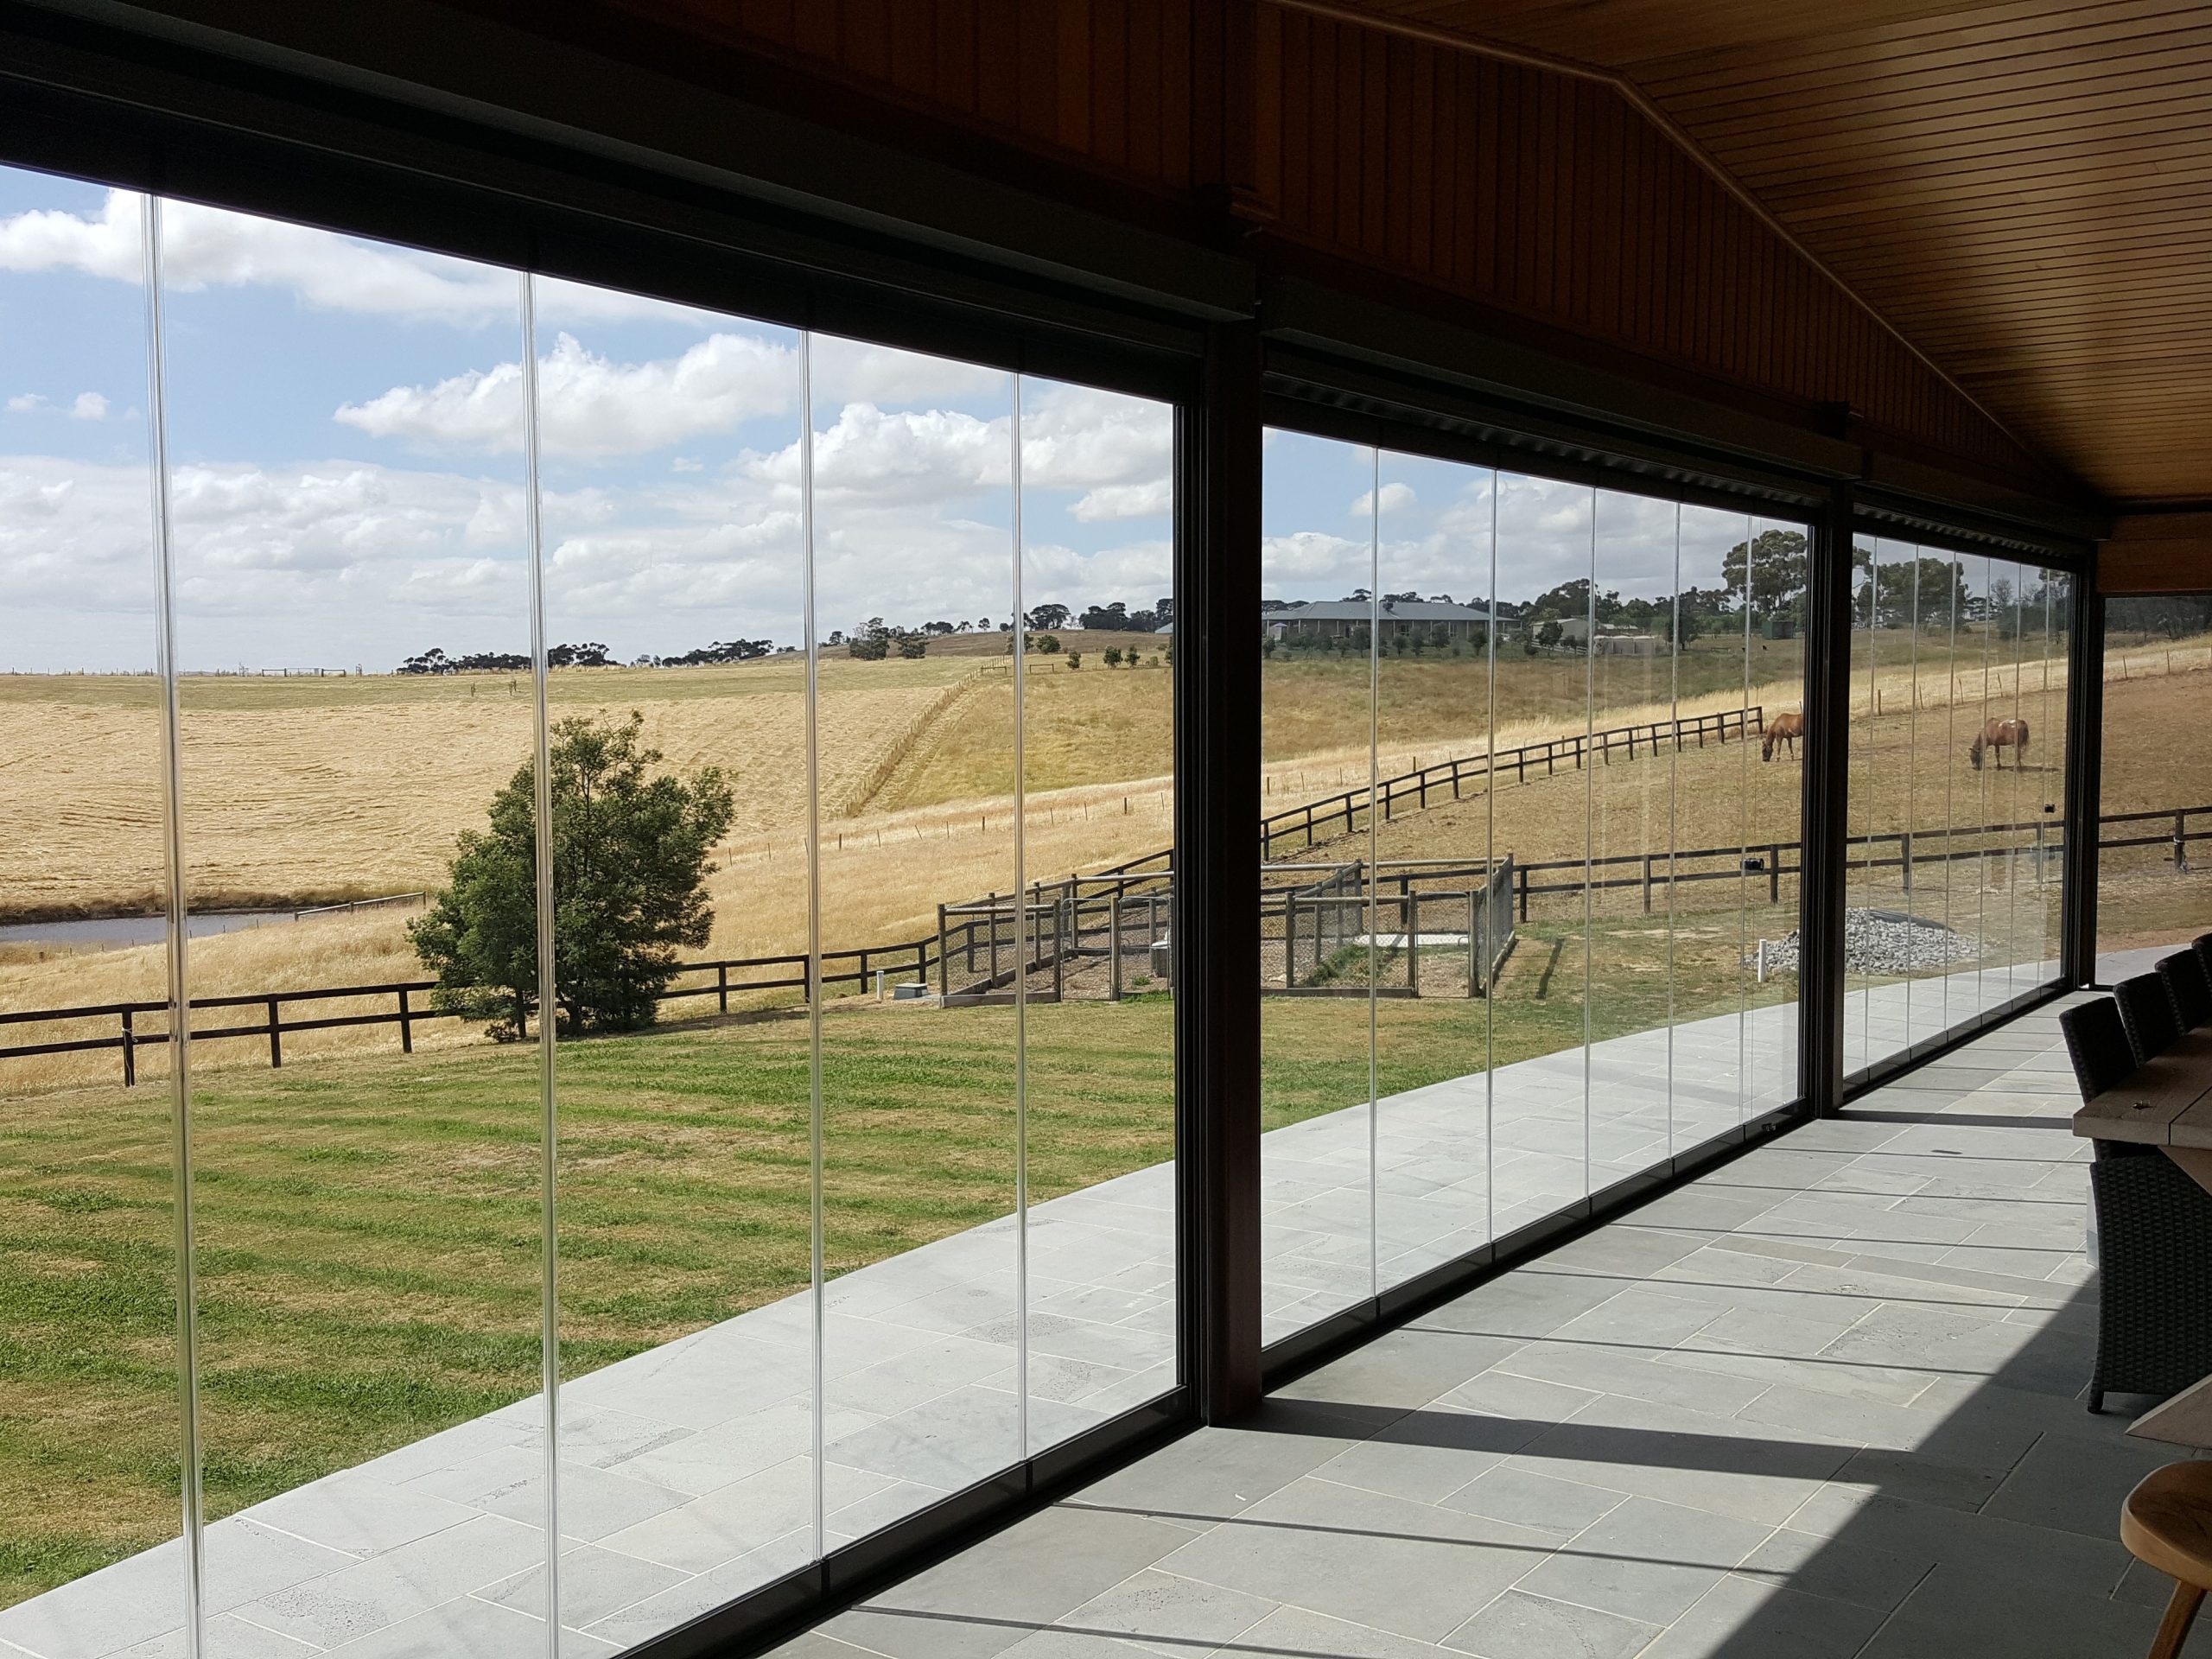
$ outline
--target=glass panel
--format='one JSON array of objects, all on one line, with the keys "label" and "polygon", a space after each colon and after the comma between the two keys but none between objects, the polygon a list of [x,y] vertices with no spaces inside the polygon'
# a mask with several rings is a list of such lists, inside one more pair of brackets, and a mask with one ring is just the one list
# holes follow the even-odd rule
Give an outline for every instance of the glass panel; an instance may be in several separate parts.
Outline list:
[{"label": "glass panel", "polygon": [[[1024,1314],[1019,1280],[1016,981],[1034,990],[1050,976],[1016,857],[1017,773],[1011,376],[961,363],[817,335],[812,343],[812,446],[823,995],[820,1015],[825,1287],[823,1541],[832,1548],[1015,1463],[1025,1454]],[[889,995],[918,951],[937,971],[943,1003]]]},{"label": "glass panel", "polygon": [[[180,1523],[181,1477],[170,1071],[162,686],[157,676],[157,568],[151,542],[146,321],[139,198],[42,175],[0,169],[0,241],[14,251],[35,235],[47,252],[11,257],[0,273],[0,1650],[102,1652],[174,1637],[184,1615]],[[88,1007],[117,1011],[78,1020],[22,1019],[38,1010]],[[75,1042],[102,1046],[32,1055],[10,1050]]]},{"label": "glass panel", "polygon": [[[1028,982],[1026,1030],[1029,1442],[1033,1452],[1159,1395],[1177,1382],[1172,914],[1173,775],[1173,411],[1163,404],[1027,378],[1021,384],[1022,605],[1028,630],[1022,702],[1026,865],[1033,890],[1031,952],[1044,964]],[[980,728],[963,722],[950,741],[976,742]]]},{"label": "glass panel", "polygon": [[1959,610],[1951,563],[1910,543],[1891,543],[1893,563],[1904,579],[1903,649],[1909,671],[1897,694],[1904,705],[1901,728],[1904,792],[1900,823],[1914,838],[1898,848],[1901,860],[1910,847],[1911,867],[1900,866],[1902,913],[1910,925],[1890,930],[1891,966],[1912,976],[1904,991],[1910,1042],[1923,1046],[1939,1040],[1958,1014],[1954,1006],[1958,988],[1948,978],[1958,958],[1972,961],[1970,948],[1944,946],[1953,904],[1967,892],[1980,861],[1955,856],[1976,844],[1969,838],[1923,834],[1961,823],[1953,815],[1961,750],[1956,747],[1955,642],[1969,622]]},{"label": "glass panel", "polygon": [[1677,805],[1673,787],[1676,742],[1673,651],[1676,505],[1649,498],[1600,490],[1596,495],[1592,722],[1591,849],[1592,865],[1591,1115],[1592,1185],[1598,1190],[1665,1160],[1670,1151],[1673,976],[1665,880]]},{"label": "glass panel", "polygon": [[1674,690],[1682,728],[1674,761],[1675,824],[1671,879],[1673,1130],[1676,1149],[1688,1148],[1736,1127],[1741,1120],[1745,1056],[1745,955],[1755,954],[1745,920],[1746,789],[1758,760],[1747,684],[1750,611],[1745,594],[1751,522],[1742,514],[1686,505],[1681,509]]},{"label": "glass panel", "polygon": [[1367,878],[1373,849],[1375,607],[1377,461],[1374,451],[1287,432],[1271,432],[1266,454],[1263,491],[1262,730],[1265,828],[1262,976],[1262,1339],[1285,1338],[1373,1294],[1375,1285],[1372,1113],[1375,1058]]},{"label": "glass panel", "polygon": [[1853,568],[1847,812],[1850,867],[1847,874],[1845,1063],[1846,1076],[1860,1071],[1903,1046],[1903,1036],[1877,1024],[1889,1017],[1889,997],[1877,988],[1885,982],[1878,963],[1862,945],[1853,948],[1852,935],[1864,939],[1872,912],[1886,893],[1883,859],[1892,850],[1877,827],[1879,770],[1875,753],[1881,729],[1876,716],[1886,590],[1881,577],[1884,549],[1878,541],[1854,538]]},{"label": "glass panel", "polygon": [[[804,1563],[815,1552],[810,1046],[804,1003],[809,889],[804,544],[799,516],[800,355],[795,331],[543,278],[534,283],[560,1027],[557,1037],[562,1623],[623,1647],[659,1633]],[[543,1578],[533,1574],[511,1598],[542,1601]]]},{"label": "glass panel", "polygon": [[[1954,680],[1959,690],[1953,702],[1952,748],[1948,753],[1950,852],[1948,925],[1961,939],[1956,949],[1968,966],[1945,976],[1948,1009],[1944,1021],[1923,1030],[1916,1020],[1916,1044],[1925,1044],[1950,1027],[1969,1020],[2005,994],[1998,951],[2004,928],[2004,895],[1993,890],[2000,857],[1993,857],[1991,829],[2001,809],[2004,784],[1996,775],[1995,757],[1983,741],[1986,726],[2002,703],[1993,699],[1994,632],[1989,620],[1992,563],[1986,556],[1967,555],[1955,560],[1958,570]],[[1944,971],[1939,964],[1921,970],[1930,976]]]},{"label": "glass panel", "polygon": [[1496,556],[1500,634],[1491,751],[1497,796],[1493,855],[1513,861],[1521,899],[1515,947],[1497,982],[1492,1048],[1500,1074],[1493,1082],[1494,1228],[1501,1236],[1584,1198],[1588,1189],[1588,865],[1593,775],[1582,763],[1591,729],[1591,579],[1596,525],[1592,488],[1501,473]]},{"label": "glass panel", "polygon": [[1808,595],[1808,540],[1803,530],[1789,524],[1758,520],[1751,544],[1751,594],[1753,628],[1749,657],[1749,702],[1764,723],[1759,764],[1751,767],[1747,804],[1747,917],[1752,938],[1740,968],[1748,971],[1746,1111],[1755,1114],[1785,1107],[1797,1097],[1797,971],[1791,949],[1798,932],[1802,807],[1804,635]]},{"label": "glass panel", "polygon": [[1393,1285],[1477,1248],[1489,1238],[1489,1001],[1481,995],[1509,920],[1510,887],[1490,860],[1489,741],[1492,475],[1486,471],[1386,452],[1380,458],[1381,540],[1377,737],[1383,806],[1378,834],[1380,898],[1376,984],[1377,1195],[1381,1282]]},{"label": "glass panel", "polygon": [[2198,689],[2212,683],[2212,594],[2113,599],[2106,602],[2098,907],[2098,979],[2104,983],[2150,969],[2158,956],[2212,928],[2212,855],[2196,837],[2212,833],[2212,784],[2193,766],[2193,750],[2151,735],[2171,725],[2175,708],[2192,706]]},{"label": "glass panel", "polygon": [[508,1600],[505,1586],[545,1555],[541,1357],[541,1089],[532,994],[537,920],[524,785],[538,709],[530,671],[518,281],[511,274],[236,214],[173,205],[168,213],[168,451],[175,507],[184,844],[190,906],[232,930],[194,942],[190,974],[203,1483],[209,1605],[245,1622],[210,1630],[211,1654],[245,1653],[270,1630],[329,1646],[390,1624],[395,1645],[542,1645],[542,1601]]},{"label": "glass panel", "polygon": [[2055,978],[2060,968],[2064,893],[2063,816],[2069,742],[2067,655],[2071,632],[2072,583],[2063,573],[2044,569],[2038,573],[2043,599],[2036,620],[2041,627],[2039,679],[2035,700],[2040,738],[2037,810],[2039,826],[2036,839],[2042,940],[2040,976]]}]

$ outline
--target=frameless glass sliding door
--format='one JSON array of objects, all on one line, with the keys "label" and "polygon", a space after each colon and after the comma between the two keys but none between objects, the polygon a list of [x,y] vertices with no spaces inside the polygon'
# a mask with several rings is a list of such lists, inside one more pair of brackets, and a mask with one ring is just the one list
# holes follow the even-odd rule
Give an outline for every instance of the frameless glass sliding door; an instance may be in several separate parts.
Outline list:
[{"label": "frameless glass sliding door", "polygon": [[[154,538],[143,200],[133,194],[0,169],[0,232],[55,222],[97,226],[111,260],[99,270],[66,258],[14,264],[0,276],[0,1648],[109,1649],[158,1639],[184,1621],[188,1583],[178,1533],[191,1459],[180,1440],[178,1166],[171,1021],[162,570]],[[43,1010],[100,1010],[62,1019]]]}]

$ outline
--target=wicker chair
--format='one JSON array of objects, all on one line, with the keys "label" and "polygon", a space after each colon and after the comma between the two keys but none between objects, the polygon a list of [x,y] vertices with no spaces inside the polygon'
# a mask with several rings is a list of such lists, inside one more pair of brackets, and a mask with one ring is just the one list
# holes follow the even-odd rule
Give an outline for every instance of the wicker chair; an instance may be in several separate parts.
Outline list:
[{"label": "wicker chair", "polygon": [[2107,996],[2064,1010],[2059,1019],[2082,1097],[2086,1102],[2123,1081],[2137,1065],[2116,1002]]},{"label": "wicker chair", "polygon": [[2212,932],[2196,936],[2191,946],[2199,961],[2206,969],[2209,982],[2212,982]]},{"label": "wicker chair", "polygon": [[2174,1045],[2180,1033],[2163,979],[2155,972],[2121,980],[2113,989],[2137,1064],[2145,1064]]},{"label": "wicker chair", "polygon": [[2164,984],[2179,1032],[2187,1033],[2204,1024],[2212,1015],[2212,980],[2209,980],[2205,969],[2193,949],[2177,952],[2158,961],[2155,969]]},{"label": "wicker chair", "polygon": [[2212,1196],[2169,1157],[2156,1155],[2103,1158],[2089,1166],[2100,1245],[2098,1349],[2088,1408],[2100,1413],[2107,1390],[2167,1396],[2212,1375]]}]

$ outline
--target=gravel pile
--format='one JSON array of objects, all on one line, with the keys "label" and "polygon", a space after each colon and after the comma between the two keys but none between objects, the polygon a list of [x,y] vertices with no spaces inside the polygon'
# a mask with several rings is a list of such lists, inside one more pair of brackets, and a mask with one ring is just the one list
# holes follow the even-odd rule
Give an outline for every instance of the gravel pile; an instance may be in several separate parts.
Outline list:
[{"label": "gravel pile", "polygon": [[[1939,923],[1881,910],[1850,909],[1846,913],[1846,963],[1850,973],[1870,976],[1889,976],[1976,961],[1982,952],[1978,942]],[[1795,931],[1782,939],[1766,943],[1768,972],[1795,970],[1798,964],[1799,940]],[[1756,953],[1743,958],[1747,965],[1756,961]]]}]

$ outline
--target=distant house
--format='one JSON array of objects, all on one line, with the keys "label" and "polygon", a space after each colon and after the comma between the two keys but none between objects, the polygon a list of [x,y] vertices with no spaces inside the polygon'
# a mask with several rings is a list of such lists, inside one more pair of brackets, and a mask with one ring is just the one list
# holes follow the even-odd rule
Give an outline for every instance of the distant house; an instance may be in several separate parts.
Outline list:
[{"label": "distant house", "polygon": [[[1602,656],[1644,657],[1661,655],[1664,646],[1664,639],[1660,635],[1624,626],[1600,623],[1598,629],[1592,654]],[[1590,638],[1588,621],[1584,618],[1570,618],[1559,620],[1561,646],[1580,646]]]},{"label": "distant house", "polygon": [[1330,639],[1363,633],[1373,625],[1383,641],[1416,630],[1425,638],[1464,639],[1495,627],[1510,633],[1516,624],[1501,614],[1495,622],[1489,609],[1447,601],[1383,600],[1378,607],[1367,601],[1311,601],[1263,613],[1263,626],[1277,640]]}]

